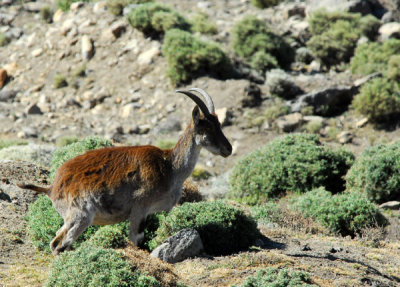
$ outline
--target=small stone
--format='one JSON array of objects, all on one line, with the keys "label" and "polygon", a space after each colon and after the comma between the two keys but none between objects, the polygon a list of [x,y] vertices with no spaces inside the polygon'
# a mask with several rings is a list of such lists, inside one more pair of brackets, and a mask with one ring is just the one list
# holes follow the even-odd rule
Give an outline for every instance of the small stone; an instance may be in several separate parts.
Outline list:
[{"label": "small stone", "polygon": [[390,201],[385,203],[384,203],[379,206],[379,208],[383,209],[398,210],[400,209],[400,202],[398,201]]},{"label": "small stone", "polygon": [[380,38],[383,40],[385,40],[391,38],[395,38],[399,39],[400,37],[400,23],[396,22],[389,22],[391,23],[386,23],[382,25],[379,29]]},{"label": "small stone", "polygon": [[61,21],[64,14],[62,10],[60,9],[58,9],[53,15],[53,22],[56,23]]},{"label": "small stone", "polygon": [[275,123],[280,130],[284,132],[290,132],[300,127],[303,121],[303,117],[301,113],[294,113],[292,114],[286,115],[277,119]]},{"label": "small stone", "polygon": [[31,54],[33,57],[37,57],[43,54],[43,49],[41,48],[40,48],[33,50],[31,53]]},{"label": "small stone", "polygon": [[70,7],[70,11],[76,11],[85,5],[84,4],[83,2],[75,2],[71,4]]},{"label": "small stone", "polygon": [[328,251],[331,253],[337,253],[343,251],[343,248],[341,247],[333,247]]},{"label": "small stone", "polygon": [[364,118],[356,122],[355,126],[357,127],[355,128],[361,128],[365,126],[368,122],[368,118]]},{"label": "small stone", "polygon": [[4,90],[0,90],[0,102],[12,102],[13,100],[16,96],[18,92],[18,90],[8,90],[2,89]]},{"label": "small stone", "polygon": [[321,65],[318,61],[314,60],[310,63],[309,67],[309,71],[312,72],[320,72],[321,70]]},{"label": "small stone", "polygon": [[250,83],[249,85],[244,88],[244,96],[241,98],[240,103],[242,107],[255,107],[260,106],[262,101],[261,94],[261,90],[258,85],[254,84],[255,83]]},{"label": "small stone", "polygon": [[37,104],[31,104],[26,110],[25,112],[30,115],[39,115],[43,114],[43,113],[39,107],[38,108]]},{"label": "small stone", "polygon": [[7,72],[8,75],[15,75],[19,67],[17,63],[18,62],[12,62],[10,63],[3,66],[3,67]]},{"label": "small stone", "polygon": [[311,251],[312,250],[307,243],[306,245],[305,245],[300,249],[303,251]]},{"label": "small stone", "polygon": [[123,21],[119,21],[112,24],[112,26],[110,28],[112,34],[115,38],[119,38],[126,30],[126,26],[127,26],[125,22]]},{"label": "small stone", "polygon": [[336,138],[337,138],[337,139],[339,143],[344,144],[352,142],[353,138],[353,134],[351,132],[347,131],[343,131],[339,133]]},{"label": "small stone", "polygon": [[86,61],[90,60],[93,57],[94,53],[94,49],[92,41],[87,35],[84,35],[81,40],[81,48],[82,58]]},{"label": "small stone", "polygon": [[141,104],[137,103],[129,103],[122,108],[121,115],[122,118],[126,118],[133,117],[135,113],[134,111],[137,109],[139,109],[141,106]]},{"label": "small stone", "polygon": [[140,54],[137,59],[138,64],[143,65],[148,65],[153,63],[155,58],[159,55],[160,55],[160,47],[161,46],[158,45],[154,46],[148,50]]},{"label": "small stone", "polygon": [[107,9],[107,2],[105,1],[98,1],[100,2],[96,2],[93,7],[93,12],[97,14],[99,14],[105,12]]},{"label": "small stone", "polygon": [[204,249],[202,241],[199,234],[197,230],[193,229],[183,229],[171,237],[170,237],[162,244],[155,249],[153,251],[150,255],[153,257],[158,258],[166,262],[171,263],[176,263],[185,260],[185,259],[199,255],[202,250]]},{"label": "small stone", "polygon": [[227,125],[231,124],[231,119],[232,115],[228,108],[224,107],[225,108],[216,109],[215,112],[218,117],[219,120],[221,124],[221,126],[227,126]]},{"label": "small stone", "polygon": [[8,74],[6,70],[7,69],[0,69],[0,89],[3,88],[6,83],[6,82],[8,78]]}]

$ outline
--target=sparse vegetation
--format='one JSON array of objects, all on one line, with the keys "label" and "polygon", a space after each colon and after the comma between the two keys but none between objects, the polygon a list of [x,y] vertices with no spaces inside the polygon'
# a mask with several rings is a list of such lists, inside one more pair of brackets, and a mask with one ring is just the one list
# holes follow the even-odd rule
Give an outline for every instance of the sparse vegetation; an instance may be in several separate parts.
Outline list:
[{"label": "sparse vegetation", "polygon": [[52,22],[52,18],[53,14],[51,9],[50,6],[46,5],[47,6],[42,7],[40,11],[40,15],[42,20],[48,23],[50,23]]},{"label": "sparse vegetation", "polygon": [[60,74],[56,74],[54,77],[54,87],[57,89],[62,88],[68,86],[68,83],[65,76]]},{"label": "sparse vegetation", "polygon": [[211,175],[211,173],[204,167],[200,165],[197,165],[194,169],[191,175],[193,179],[198,180],[203,180],[208,179]]},{"label": "sparse vegetation", "polygon": [[9,146],[22,145],[27,145],[28,143],[27,141],[18,139],[3,139],[5,140],[0,140],[0,150],[4,148],[11,147]]},{"label": "sparse vegetation", "polygon": [[174,147],[177,141],[175,140],[159,140],[155,145],[160,148],[163,149],[170,149]]},{"label": "sparse vegetation", "polygon": [[220,78],[229,76],[231,74],[232,66],[229,58],[219,45],[213,42],[207,42],[196,37],[187,32],[173,28],[166,33],[162,50],[163,55],[165,56],[168,62],[168,67],[167,74],[174,85],[186,83],[196,77],[206,73],[209,75]]},{"label": "sparse vegetation", "polygon": [[346,188],[351,192],[357,192],[364,193],[372,202],[381,203],[392,200],[400,200],[400,196],[399,192],[400,186],[400,164],[398,160],[400,153],[400,143],[385,144],[380,144],[367,149],[358,157],[346,176]]},{"label": "sparse vegetation", "polygon": [[386,123],[397,118],[400,113],[400,87],[397,82],[389,80],[386,78],[376,78],[362,86],[359,93],[353,98],[352,106],[355,110],[357,112],[367,117],[371,122],[378,123]]},{"label": "sparse vegetation", "polygon": [[259,204],[266,201],[271,198],[275,198],[285,195],[287,191],[303,193],[313,188],[324,186],[330,191],[336,193],[344,190],[344,183],[343,177],[352,164],[354,159],[353,153],[343,150],[333,150],[321,144],[318,139],[318,136],[309,134],[293,134],[276,139],[260,149],[253,152],[239,160],[235,165],[231,175],[231,189],[229,193],[230,197],[238,199],[249,204]]},{"label": "sparse vegetation", "polygon": [[170,213],[165,216],[156,232],[156,236],[150,243],[150,247],[153,249],[163,242],[168,237],[185,228],[195,228],[199,233],[203,242],[205,250],[208,254],[217,255],[229,254],[235,252],[246,249],[252,244],[259,234],[255,221],[240,210],[220,201],[210,202],[186,203],[173,209]]},{"label": "sparse vegetation", "polygon": [[334,233],[344,236],[348,235],[353,236],[360,234],[363,229],[376,226],[384,226],[387,222],[383,215],[380,213],[379,209],[372,204],[366,197],[356,192],[347,192],[334,195],[322,188],[318,188],[306,193],[294,199],[294,207],[302,212],[305,216],[313,218],[317,220],[324,226]]},{"label": "sparse vegetation", "polygon": [[168,6],[163,4],[157,3],[145,3],[136,8],[131,10],[131,11],[127,16],[128,21],[131,26],[141,31],[145,34],[155,37],[159,37],[171,29],[190,30],[191,27],[188,21],[179,13]]},{"label": "sparse vegetation", "polygon": [[72,3],[77,2],[87,2],[90,0],[60,0],[56,0],[56,4],[57,8],[58,8],[65,12],[69,10]]},{"label": "sparse vegetation", "polygon": [[203,34],[215,34],[219,31],[216,24],[213,20],[209,18],[208,14],[204,13],[198,13],[196,14],[190,18],[190,22],[192,26],[192,30]]},{"label": "sparse vegetation", "polygon": [[315,287],[318,285],[313,284],[309,276],[306,272],[287,269],[288,268],[279,269],[275,267],[268,268],[259,270],[256,274],[247,278],[241,285],[236,287],[257,287],[276,286],[305,287]]},{"label": "sparse vegetation", "polygon": [[124,259],[122,254],[114,250],[97,247],[88,245],[75,251],[65,252],[56,258],[53,262],[49,276],[45,286],[125,286],[140,287],[144,286],[155,287],[161,287],[161,283],[151,276],[142,275],[139,270],[134,270],[130,264]]},{"label": "sparse vegetation", "polygon": [[268,107],[265,111],[265,119],[270,123],[272,122],[279,117],[287,114],[290,112],[290,108],[283,100],[279,98],[275,98],[274,100],[273,98],[273,104]]},{"label": "sparse vegetation", "polygon": [[4,33],[0,32],[0,47],[7,45],[9,42],[9,40]]},{"label": "sparse vegetation", "polygon": [[79,141],[79,139],[75,136],[65,136],[58,138],[56,141],[57,146],[59,147],[63,147],[68,145]]},{"label": "sparse vegetation", "polygon": [[86,64],[82,64],[78,66],[73,73],[73,76],[76,77],[82,77],[86,76]]},{"label": "sparse vegetation", "polygon": [[235,25],[232,32],[233,38],[232,46],[234,51],[236,54],[261,72],[265,72],[267,69],[276,68],[288,68],[294,59],[294,51],[290,46],[285,39],[273,33],[268,27],[266,23],[258,19],[254,16],[247,16],[237,23]]},{"label": "sparse vegetation", "polygon": [[351,70],[353,74],[366,75],[377,72],[381,72],[385,74],[387,70],[389,60],[392,56],[400,53],[400,40],[396,39],[390,39],[380,43],[376,42],[372,42],[359,45],[355,51],[354,57],[351,59],[350,66]]},{"label": "sparse vegetation", "polygon": [[86,152],[90,150],[96,149],[104,147],[108,147],[112,145],[111,141],[103,138],[92,136],[67,145],[56,150],[53,155],[51,162],[50,174],[50,178],[54,178],[56,172],[59,167],[66,161]]},{"label": "sparse vegetation", "polygon": [[316,12],[309,18],[310,29],[312,37],[307,43],[307,47],[312,51],[314,56],[320,60],[322,64],[329,68],[344,62],[348,62],[353,55],[359,38],[364,35],[372,39],[376,35],[381,22],[372,16],[363,17],[359,14],[354,13],[336,12],[329,12],[322,10]]},{"label": "sparse vegetation", "polygon": [[186,180],[183,185],[182,189],[182,193],[181,198],[179,202],[179,204],[182,204],[186,202],[199,202],[203,200],[203,197],[199,190],[197,185],[190,180]]}]

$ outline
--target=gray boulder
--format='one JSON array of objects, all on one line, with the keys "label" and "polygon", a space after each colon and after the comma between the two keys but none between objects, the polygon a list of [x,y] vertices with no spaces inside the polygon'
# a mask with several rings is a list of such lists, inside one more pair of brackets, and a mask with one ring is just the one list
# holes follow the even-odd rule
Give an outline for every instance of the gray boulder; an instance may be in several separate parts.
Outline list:
[{"label": "gray boulder", "polygon": [[162,244],[152,251],[151,256],[157,258],[158,258],[166,262],[171,263],[176,263],[185,260],[186,258],[193,257],[200,254],[203,249],[203,244],[199,234],[196,230],[192,229],[183,229],[174,235],[170,237]]}]

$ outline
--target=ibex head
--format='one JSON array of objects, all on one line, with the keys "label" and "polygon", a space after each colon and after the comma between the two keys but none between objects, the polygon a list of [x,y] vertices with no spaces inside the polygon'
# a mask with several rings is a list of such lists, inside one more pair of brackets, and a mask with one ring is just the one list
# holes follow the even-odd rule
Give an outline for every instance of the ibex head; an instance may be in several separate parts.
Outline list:
[{"label": "ibex head", "polygon": [[[221,130],[221,125],[216,114],[212,99],[204,90],[197,88],[193,88],[188,91],[178,90],[175,92],[183,93],[192,99],[197,105],[193,110],[192,113],[196,143],[205,148],[213,154],[220,155],[227,158],[232,152],[232,147],[231,145]],[[195,91],[200,93],[204,97],[205,103],[196,95],[189,91]]]}]

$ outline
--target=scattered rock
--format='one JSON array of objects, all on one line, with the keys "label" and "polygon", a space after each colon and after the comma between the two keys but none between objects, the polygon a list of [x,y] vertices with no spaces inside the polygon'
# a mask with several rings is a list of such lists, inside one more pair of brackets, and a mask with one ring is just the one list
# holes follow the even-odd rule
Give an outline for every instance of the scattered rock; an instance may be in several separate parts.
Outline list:
[{"label": "scattered rock", "polygon": [[261,90],[258,85],[254,84],[255,83],[251,83],[246,87],[244,89],[244,94],[243,96],[240,100],[240,105],[243,107],[255,107],[260,106],[262,101],[261,94]]},{"label": "scattered rock", "polygon": [[228,108],[224,107],[225,108],[216,109],[215,112],[218,117],[219,120],[221,124],[221,126],[226,126],[231,124],[231,122],[232,114]]},{"label": "scattered rock", "polygon": [[81,39],[81,48],[82,58],[86,61],[90,60],[93,57],[94,53],[94,47],[91,39],[86,35],[84,35]]},{"label": "scattered rock", "polygon": [[312,250],[308,244],[305,244],[301,249],[301,251],[311,251]]},{"label": "scattered rock", "polygon": [[328,116],[333,116],[338,115],[344,112],[348,107],[352,100],[354,95],[358,92],[357,88],[353,86],[339,86],[337,87],[332,87],[314,92],[300,96],[290,104],[292,112],[300,112],[303,107],[308,106],[313,106],[315,115]]},{"label": "scattered rock", "polygon": [[306,0],[307,8],[307,15],[311,14],[315,11],[320,9],[324,9],[330,12],[333,11],[339,11],[355,13],[360,13],[363,15],[372,14],[379,18],[387,11],[378,1],[372,0],[312,0]]},{"label": "scattered rock", "polygon": [[124,105],[121,112],[121,116],[122,118],[126,118],[133,117],[135,113],[135,110],[140,108],[141,106],[141,104],[139,103],[131,103]]},{"label": "scattered rock", "polygon": [[75,2],[71,4],[70,7],[70,11],[76,11],[80,9],[80,8],[84,6],[84,3],[82,2]]},{"label": "scattered rock", "polygon": [[[11,147],[4,148],[0,150],[0,160],[17,160],[29,162],[37,164],[43,166],[50,166],[52,155],[55,149],[54,145],[46,145],[28,144],[30,145],[9,146]],[[29,131],[26,129],[24,129],[24,133],[25,132],[33,133],[33,131]]]},{"label": "scattered rock", "polygon": [[270,93],[275,96],[286,99],[292,99],[303,92],[295,83],[292,77],[284,71],[279,69],[273,69],[267,72],[266,79],[266,85]]},{"label": "scattered rock", "polygon": [[176,117],[171,115],[172,116],[168,116],[164,121],[160,123],[156,129],[155,133],[167,134],[176,131],[180,131],[181,129],[181,123],[180,119]]},{"label": "scattered rock", "polygon": [[343,248],[341,247],[333,247],[328,251],[331,253],[337,253],[343,251]]},{"label": "scattered rock", "polygon": [[389,22],[391,23],[386,23],[382,25],[379,29],[379,33],[381,40],[385,40],[391,38],[395,38],[399,39],[400,37],[400,23],[396,22]]},{"label": "scattered rock", "polygon": [[199,234],[196,230],[192,229],[183,229],[168,239],[151,253],[151,256],[162,260],[169,263],[176,263],[185,260],[185,259],[199,255],[203,248],[203,244]]},{"label": "scattered rock", "polygon": [[354,82],[354,86],[358,88],[360,87],[371,80],[378,77],[382,77],[382,73],[380,72],[377,72],[370,74],[362,78],[358,79],[355,81]]},{"label": "scattered rock", "polygon": [[281,117],[276,120],[275,123],[280,130],[284,132],[291,132],[295,130],[300,127],[303,122],[303,118],[301,113],[293,113]]},{"label": "scattered rock", "polygon": [[391,201],[384,203],[379,206],[379,208],[383,209],[398,210],[400,209],[400,201]]},{"label": "scattered rock", "polygon": [[14,21],[15,17],[15,15],[11,14],[1,13],[0,11],[0,24],[3,25],[8,26]]},{"label": "scattered rock", "polygon": [[0,89],[3,88],[6,83],[7,79],[8,79],[8,75],[6,70],[4,69],[0,69]]},{"label": "scattered rock", "polygon": [[0,102],[12,102],[13,100],[16,96],[18,92],[17,90],[0,90]]},{"label": "scattered rock", "polygon": [[126,26],[127,26],[125,22],[123,21],[118,21],[114,23],[113,23],[111,27],[110,26],[110,30],[112,34],[115,38],[119,38],[126,30]]},{"label": "scattered rock", "polygon": [[43,49],[41,48],[40,48],[33,50],[31,53],[31,54],[33,57],[37,57],[43,54]]},{"label": "scattered rock", "polygon": [[339,143],[344,144],[352,142],[353,138],[353,133],[352,133],[348,131],[341,131],[336,137]]},{"label": "scattered rock", "polygon": [[355,127],[357,128],[361,128],[365,126],[368,122],[368,118],[364,118],[356,122]]},{"label": "scattered rock", "polygon": [[53,22],[56,23],[61,21],[63,17],[64,14],[62,10],[60,9],[58,9],[53,15]]},{"label": "scattered rock", "polygon": [[143,52],[138,56],[137,61],[138,64],[146,66],[152,64],[157,56],[160,55],[160,45],[158,44],[156,45],[155,45],[151,48],[148,50]]},{"label": "scattered rock", "polygon": [[43,113],[39,107],[34,103],[27,107],[26,111],[25,112],[30,115],[39,115],[43,114]]},{"label": "scattered rock", "polygon": [[304,3],[294,3],[286,6],[285,7],[283,12],[283,16],[287,19],[288,19],[293,16],[299,16],[303,18],[306,16],[305,10],[306,12],[306,5],[305,7]]}]

